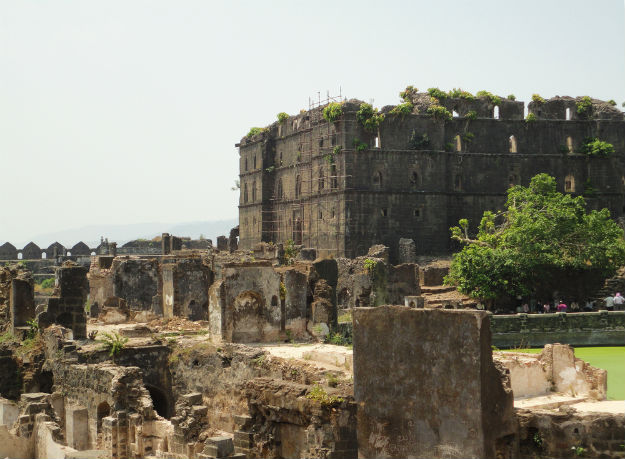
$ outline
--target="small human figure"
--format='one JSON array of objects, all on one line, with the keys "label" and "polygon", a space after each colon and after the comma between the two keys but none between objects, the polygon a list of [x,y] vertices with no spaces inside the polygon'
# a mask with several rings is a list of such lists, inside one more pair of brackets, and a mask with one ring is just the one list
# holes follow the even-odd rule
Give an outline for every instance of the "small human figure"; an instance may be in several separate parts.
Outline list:
[{"label": "small human figure", "polygon": [[527,303],[523,303],[522,308],[523,313],[527,314],[528,312],[529,314],[529,305]]},{"label": "small human figure", "polygon": [[614,302],[614,309],[616,310],[620,310],[622,309],[624,304],[625,304],[625,297],[621,296],[620,292],[617,292],[615,295],[613,302]]},{"label": "small human figure", "polygon": [[610,310],[611,312],[614,308],[614,297],[613,297],[610,295],[606,296],[604,299],[606,309]]},{"label": "small human figure", "polygon": [[571,312],[579,312],[579,306],[577,302],[575,301],[574,300],[571,304]]},{"label": "small human figure", "polygon": [[584,310],[588,312],[592,312],[594,309],[594,301],[588,299],[584,307]]},{"label": "small human figure", "polygon": [[543,313],[547,314],[548,313],[550,312],[550,304],[547,302],[545,302],[543,306]]},{"label": "small human figure", "polygon": [[567,310],[567,306],[562,299],[560,302],[557,306],[557,312],[566,312]]}]

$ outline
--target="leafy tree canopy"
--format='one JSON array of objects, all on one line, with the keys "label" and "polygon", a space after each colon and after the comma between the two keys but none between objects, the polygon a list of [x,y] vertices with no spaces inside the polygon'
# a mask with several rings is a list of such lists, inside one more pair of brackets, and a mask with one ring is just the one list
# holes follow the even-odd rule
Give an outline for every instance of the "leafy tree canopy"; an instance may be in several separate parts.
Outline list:
[{"label": "leafy tree canopy", "polygon": [[527,295],[539,286],[547,285],[555,272],[576,272],[593,271],[607,277],[613,275],[619,266],[625,264],[625,243],[621,227],[611,219],[608,209],[586,212],[584,198],[556,192],[556,179],[546,174],[540,174],[532,178],[529,187],[516,186],[509,189],[505,210],[497,214],[489,211],[484,212],[475,238],[470,237],[468,220],[460,220],[459,225],[451,228],[452,237],[465,245],[461,252],[455,254],[446,282],[458,286],[459,290],[476,298],[492,299],[506,295]]}]

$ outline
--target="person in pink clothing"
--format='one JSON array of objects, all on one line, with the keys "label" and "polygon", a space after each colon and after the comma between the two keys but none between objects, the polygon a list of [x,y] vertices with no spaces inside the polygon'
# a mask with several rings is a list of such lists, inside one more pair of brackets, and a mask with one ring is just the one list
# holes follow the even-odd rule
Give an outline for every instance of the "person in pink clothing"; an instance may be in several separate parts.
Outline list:
[{"label": "person in pink clothing", "polygon": [[557,307],[557,311],[560,312],[566,312],[567,310],[567,305],[561,300]]}]

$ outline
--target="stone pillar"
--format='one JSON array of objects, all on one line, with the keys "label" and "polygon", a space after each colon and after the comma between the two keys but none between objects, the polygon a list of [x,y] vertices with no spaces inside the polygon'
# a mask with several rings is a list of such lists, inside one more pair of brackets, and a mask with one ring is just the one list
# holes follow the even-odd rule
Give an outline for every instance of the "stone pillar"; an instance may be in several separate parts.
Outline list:
[{"label": "stone pillar", "polygon": [[376,308],[356,308],[353,315],[354,373],[354,392],[358,407],[358,441],[359,457],[375,458],[426,457],[432,458],[451,457],[512,457],[516,455],[517,444],[512,392],[509,387],[509,379],[493,364],[490,343],[489,313],[481,311],[431,310],[410,308],[403,306],[381,306]]},{"label": "stone pillar", "polygon": [[228,243],[228,238],[225,236],[218,236],[217,239],[217,249],[220,251],[227,251],[229,250]]},{"label": "stone pillar", "polygon": [[171,251],[171,245],[170,238],[171,240],[169,233],[162,233],[161,245],[162,251],[162,255],[168,255]]},{"label": "stone pillar", "polygon": [[33,283],[31,278],[25,279],[16,278],[11,281],[10,307],[11,315],[11,322],[10,320],[11,331],[14,331],[14,327],[23,327],[27,326],[27,321],[35,318],[34,289]]},{"label": "stone pillar", "polygon": [[399,238],[399,264],[406,263],[416,263],[416,246],[414,240],[403,238]]}]

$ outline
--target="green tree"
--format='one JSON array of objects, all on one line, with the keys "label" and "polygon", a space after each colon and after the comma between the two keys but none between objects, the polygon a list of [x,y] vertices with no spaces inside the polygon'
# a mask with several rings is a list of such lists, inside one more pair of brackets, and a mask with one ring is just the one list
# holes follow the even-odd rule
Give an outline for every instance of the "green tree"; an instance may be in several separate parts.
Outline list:
[{"label": "green tree", "polygon": [[457,286],[461,292],[480,299],[492,299],[504,296],[526,295],[538,291],[547,291],[554,279],[561,273],[570,273],[578,275],[591,274],[607,277],[613,275],[619,266],[625,264],[625,243],[622,229],[611,219],[608,209],[587,212],[584,198],[556,192],[556,179],[546,174],[540,174],[532,178],[529,187],[516,186],[509,189],[505,210],[497,214],[489,211],[484,212],[476,237],[470,237],[467,219],[460,220],[459,225],[451,228],[452,238],[464,243],[464,248],[454,256],[446,283]]}]

